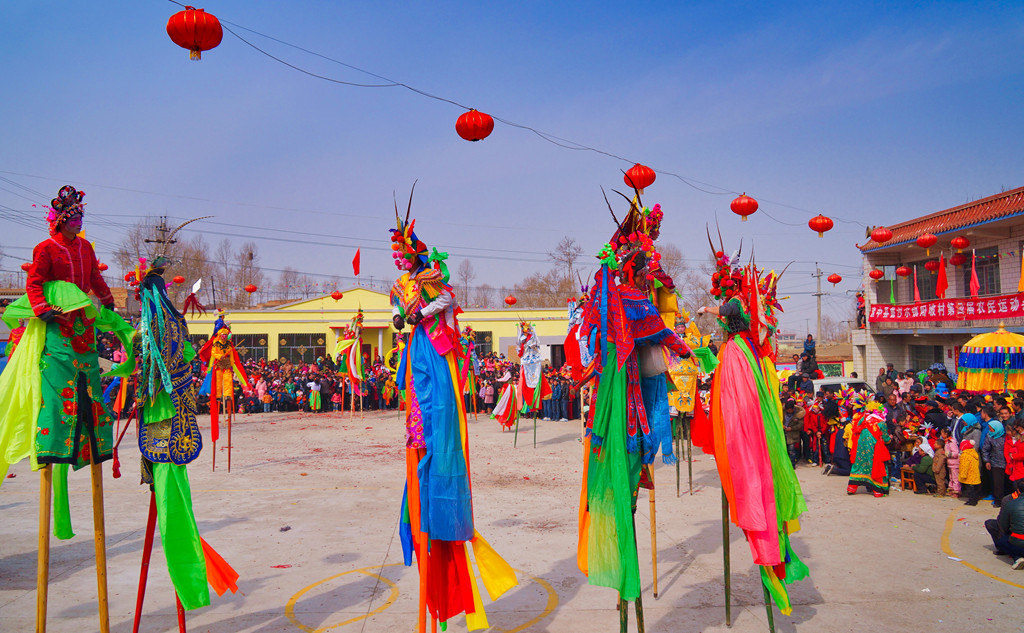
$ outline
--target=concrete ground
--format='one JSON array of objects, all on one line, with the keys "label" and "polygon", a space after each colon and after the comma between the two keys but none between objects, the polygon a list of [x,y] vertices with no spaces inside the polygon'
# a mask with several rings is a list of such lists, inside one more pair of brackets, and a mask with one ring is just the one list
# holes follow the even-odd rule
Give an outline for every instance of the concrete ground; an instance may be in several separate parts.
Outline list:
[{"label": "concrete ground", "polygon": [[[403,567],[397,526],[403,478],[403,427],[396,413],[353,418],[349,415],[262,414],[236,417],[231,474],[226,471],[226,452],[219,446],[216,473],[210,471],[212,446],[189,468],[200,533],[240,572],[239,593],[213,597],[211,606],[187,614],[189,631],[218,633],[300,631],[414,631],[417,584],[414,569]],[[1024,573],[1010,570],[1007,559],[995,557],[981,522],[996,514],[987,503],[971,509],[956,501],[895,491],[888,499],[845,495],[845,478],[820,476],[818,468],[798,467],[809,508],[793,546],[811,568],[811,578],[791,586],[792,615],[774,614],[777,631],[1024,631],[1019,601],[1024,594]],[[577,422],[540,422],[534,449],[530,422],[513,450],[513,436],[483,417],[470,423],[475,515],[478,530],[518,571],[521,584],[494,603],[485,603],[493,630],[572,633],[619,630],[613,590],[587,585],[575,564],[576,524],[581,455]],[[660,598],[652,598],[648,503],[640,503],[637,519],[647,631],[767,631],[761,588],[744,539],[732,528],[732,629],[725,627],[722,567],[721,495],[712,460],[695,456],[693,496],[687,495],[685,462],[682,469],[683,495],[676,498],[674,466],[656,466]],[[34,624],[38,477],[22,462],[0,489],[0,631],[31,631]],[[148,499],[148,490],[138,485],[138,457],[131,432],[121,454],[123,477],[113,480],[109,463],[104,467],[111,624],[116,633],[131,631]],[[88,469],[71,474],[71,509],[77,536],[69,541],[52,541],[49,632],[98,631]],[[176,631],[173,595],[157,537],[143,618],[143,632]],[[461,616],[450,623],[450,631],[466,630]]]}]

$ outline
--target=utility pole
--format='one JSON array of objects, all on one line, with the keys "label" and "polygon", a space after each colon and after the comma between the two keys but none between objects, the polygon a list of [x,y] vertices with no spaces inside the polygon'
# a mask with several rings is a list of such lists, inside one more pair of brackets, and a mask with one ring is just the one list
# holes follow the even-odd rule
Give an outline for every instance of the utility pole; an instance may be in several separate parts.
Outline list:
[{"label": "utility pole", "polygon": [[821,338],[821,307],[822,297],[824,294],[821,289],[821,279],[823,274],[817,262],[815,262],[816,269],[816,273],[811,276],[817,279],[817,291],[813,294],[817,299],[817,325],[815,335],[817,338]]},{"label": "utility pole", "polygon": [[144,239],[144,243],[154,243],[164,245],[177,243],[175,239],[168,240],[168,234],[170,231],[166,221],[167,220],[166,216],[161,216],[159,223],[154,229],[157,236],[153,239]]}]

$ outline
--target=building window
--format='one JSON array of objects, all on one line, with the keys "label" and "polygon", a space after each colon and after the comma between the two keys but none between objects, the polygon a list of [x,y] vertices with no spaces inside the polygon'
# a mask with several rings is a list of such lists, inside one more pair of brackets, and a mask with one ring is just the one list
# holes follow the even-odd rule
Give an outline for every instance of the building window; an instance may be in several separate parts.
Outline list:
[{"label": "building window", "polygon": [[475,331],[474,333],[475,352],[479,359],[493,351],[493,337],[491,331]]},{"label": "building window", "polygon": [[313,363],[319,357],[326,355],[325,334],[291,333],[280,334],[278,359],[282,361],[290,361],[294,363]]},{"label": "building window", "polygon": [[943,362],[943,347],[932,345],[908,345],[909,349],[911,365],[911,369],[915,371],[921,371],[926,369],[933,364]]},{"label": "building window", "polygon": [[[979,283],[979,295],[994,295],[1000,293],[999,265],[998,247],[990,247],[983,249],[975,249],[975,267]],[[968,255],[968,261],[963,265],[964,296],[970,296],[971,264],[971,259]]]},{"label": "building window", "polygon": [[[917,284],[921,301],[927,301],[937,299],[936,289],[938,274],[928,271],[925,267],[926,260],[910,263],[910,267],[916,271]],[[913,300],[913,288],[914,278],[912,274],[909,279],[911,284],[911,295],[910,299]]]}]

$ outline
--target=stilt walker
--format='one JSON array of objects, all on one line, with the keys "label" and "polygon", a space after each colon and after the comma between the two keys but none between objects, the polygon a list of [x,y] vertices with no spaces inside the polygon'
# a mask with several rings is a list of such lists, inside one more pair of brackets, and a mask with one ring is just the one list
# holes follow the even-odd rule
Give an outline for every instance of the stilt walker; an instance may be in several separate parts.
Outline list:
[{"label": "stilt walker", "polygon": [[[663,349],[687,359],[691,354],[689,346],[666,324],[651,297],[656,281],[670,291],[672,282],[661,270],[654,240],[658,237],[662,215],[660,207],[644,208],[637,192],[624,221],[620,223],[608,204],[617,228],[610,243],[605,245],[598,257],[601,263],[583,311],[582,339],[594,342],[591,351],[596,358],[592,370],[597,379],[596,397],[587,421],[586,453],[581,494],[578,564],[590,583],[617,590],[623,612],[631,601],[635,603],[638,626],[643,631],[635,516],[639,487],[653,488],[649,466],[661,451],[664,463],[674,463],[666,370]],[[656,552],[652,552],[652,567],[655,563]]]},{"label": "stilt walker", "polygon": [[[114,300],[103,278],[91,244],[81,236],[84,212],[83,193],[68,185],[61,188],[49,207],[50,238],[36,245],[27,277],[26,294],[5,309],[2,320],[13,329],[21,318],[28,322],[0,380],[0,483],[4,480],[10,465],[31,457],[33,469],[41,471],[39,522],[36,631],[45,632],[49,573],[49,537],[52,495],[54,535],[60,539],[72,538],[67,485],[68,465],[77,470],[89,464],[91,474],[99,620],[98,631],[109,632],[102,474],[102,463],[112,458],[113,442],[112,414],[103,402],[96,345],[96,331],[114,332],[129,351],[132,327],[113,311]],[[87,294],[94,293],[102,306],[98,311]]]},{"label": "stilt walker", "polygon": [[390,290],[394,327],[400,332],[408,323],[412,329],[400,360],[397,381],[406,403],[406,485],[402,506],[400,529],[405,565],[412,566],[414,554],[419,566],[420,587],[417,631],[425,633],[429,613],[431,630],[464,612],[469,631],[489,627],[469,555],[471,549],[484,586],[493,601],[517,583],[513,570],[474,529],[466,413],[459,382],[457,358],[463,354],[459,343],[458,308],[444,260],[448,256],[435,250],[428,256],[427,246],[413,232],[415,221],[409,221],[412,193],[404,222],[396,213],[396,228],[391,230],[395,264],[403,273]]},{"label": "stilt walker", "polygon": [[541,400],[551,397],[551,389],[547,378],[543,372],[543,364],[540,351],[540,344],[534,325],[521,320],[519,326],[519,334],[518,338],[519,346],[518,353],[520,361],[520,370],[517,389],[520,395],[522,404],[519,414],[533,413],[533,444],[536,449],[536,437],[537,415],[541,408]]},{"label": "stilt walker", "polygon": [[208,372],[200,393],[209,393],[210,401],[211,430],[210,438],[213,443],[213,470],[216,463],[216,443],[219,438],[220,407],[224,406],[227,410],[228,444],[228,472],[230,472],[232,442],[231,441],[231,425],[235,408],[234,389],[234,380],[238,378],[244,391],[249,391],[250,384],[239,355],[230,337],[231,333],[230,326],[220,318],[214,325],[214,334],[200,350],[198,355]]},{"label": "stilt walker", "polygon": [[[808,569],[792,549],[790,535],[799,529],[799,515],[808,509],[787,452],[782,426],[782,411],[778,393],[779,385],[774,360],[777,354],[776,332],[779,307],[776,294],[780,274],[761,272],[753,261],[743,267],[738,267],[739,253],[727,257],[720,237],[720,247],[714,250],[716,271],[712,277],[711,295],[722,300],[721,306],[700,308],[700,312],[716,315],[728,338],[720,350],[712,384],[709,419],[695,418],[692,426],[693,442],[715,458],[724,493],[723,510],[728,509],[730,520],[743,529],[766,591],[783,614],[792,613],[786,585],[807,577]],[[727,544],[727,525],[722,531]]]},{"label": "stilt walker", "polygon": [[[141,316],[135,337],[137,376],[136,404],[139,415],[138,440],[141,457],[142,483],[150,488],[150,512],[146,530],[133,633],[137,633],[144,599],[154,532],[158,523],[167,566],[174,588],[180,630],[184,632],[184,612],[210,604],[208,583],[221,595],[226,588],[236,591],[238,574],[217,555],[199,535],[191,499],[191,492],[186,466],[198,457],[203,447],[202,438],[196,419],[196,389],[192,379],[191,362],[196,353],[189,340],[187,323],[168,298],[163,274],[171,262],[161,253],[145,268],[146,262],[141,259],[133,281],[141,308]],[[127,379],[135,367],[126,362],[113,372]],[[216,385],[221,376],[212,379]]]}]

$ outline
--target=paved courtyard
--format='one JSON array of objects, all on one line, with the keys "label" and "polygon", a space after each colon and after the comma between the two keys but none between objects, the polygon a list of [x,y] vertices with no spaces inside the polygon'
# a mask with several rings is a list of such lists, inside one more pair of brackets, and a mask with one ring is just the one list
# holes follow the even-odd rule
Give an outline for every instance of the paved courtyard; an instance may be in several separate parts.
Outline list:
[{"label": "paved courtyard", "polygon": [[[404,568],[397,531],[404,467],[402,422],[396,413],[364,416],[264,414],[236,417],[231,474],[223,446],[218,446],[217,471],[211,472],[211,445],[189,469],[200,532],[241,574],[237,595],[213,596],[211,606],[188,614],[188,631],[218,633],[310,631],[367,632],[414,631],[417,583],[414,568]],[[996,514],[986,503],[971,509],[956,501],[895,491],[888,499],[845,495],[845,478],[820,476],[818,468],[797,468],[810,507],[793,545],[811,569],[811,578],[790,587],[793,615],[774,614],[778,631],[1024,631],[1020,600],[1024,593],[1024,572],[1010,571],[1006,559],[995,557],[981,522]],[[494,603],[485,603],[493,630],[574,633],[619,630],[613,590],[587,586],[575,563],[576,521],[581,455],[577,422],[539,422],[535,449],[531,422],[522,427],[515,449],[512,435],[484,416],[470,424],[476,529],[517,569],[521,584]],[[695,454],[693,496],[687,494],[686,467],[682,464],[682,496],[676,498],[674,466],[656,466],[659,599],[652,598],[648,503],[640,503],[637,520],[647,631],[707,631],[761,632],[768,630],[758,577],[741,534],[732,528],[733,624],[725,627],[722,564],[721,494],[713,461]],[[34,623],[38,478],[23,462],[0,487],[0,631],[31,631]],[[122,478],[114,480],[105,466],[111,630],[123,633],[131,630],[149,491],[138,484],[138,453],[131,430],[121,450]],[[69,541],[52,540],[49,632],[96,631],[96,597],[88,469],[70,475],[71,511],[77,536]],[[149,632],[177,631],[173,595],[157,536],[141,630]],[[462,617],[451,621],[449,631],[465,631]]]}]

